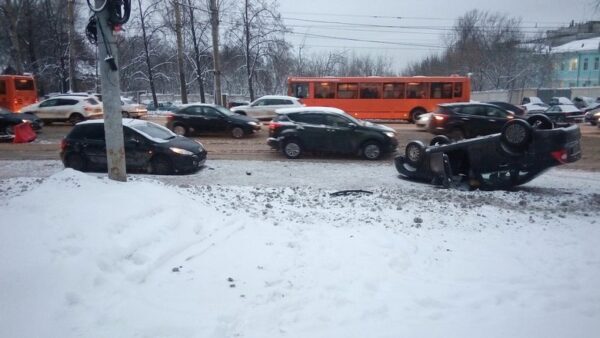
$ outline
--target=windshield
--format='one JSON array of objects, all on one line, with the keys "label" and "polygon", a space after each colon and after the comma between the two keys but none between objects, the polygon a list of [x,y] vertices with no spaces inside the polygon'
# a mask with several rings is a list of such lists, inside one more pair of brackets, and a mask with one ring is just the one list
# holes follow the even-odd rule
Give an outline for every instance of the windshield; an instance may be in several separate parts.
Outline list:
[{"label": "windshield", "polygon": [[130,105],[135,103],[130,99],[122,99],[123,103],[124,104]]},{"label": "windshield", "polygon": [[237,115],[239,114],[237,114],[232,112],[228,109],[224,107],[220,106],[214,106],[215,109],[224,114],[228,116]]},{"label": "windshield", "polygon": [[157,139],[166,140],[174,138],[176,135],[169,130],[165,128],[150,122],[148,122],[141,124],[136,124],[130,127],[136,130],[153,138]]}]

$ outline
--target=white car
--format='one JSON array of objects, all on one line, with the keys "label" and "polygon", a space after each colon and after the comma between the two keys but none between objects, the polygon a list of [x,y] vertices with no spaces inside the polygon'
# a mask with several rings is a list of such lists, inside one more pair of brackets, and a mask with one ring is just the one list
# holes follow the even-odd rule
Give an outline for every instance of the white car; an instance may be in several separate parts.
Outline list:
[{"label": "white car", "polygon": [[85,96],[75,95],[71,96],[65,95],[61,95],[44,100],[38,103],[27,106],[22,109],[22,113],[33,113],[46,123],[57,122],[68,122],[74,125],[80,122],[88,119],[103,118],[103,108],[101,103],[93,96]]},{"label": "white car", "polygon": [[126,98],[121,98],[121,102],[122,108],[121,106],[122,114],[123,118],[139,118],[147,116],[148,112],[146,106],[142,104],[136,104],[133,100]]},{"label": "white car", "polygon": [[427,128],[432,115],[434,114],[432,113],[428,113],[420,115],[416,122],[416,126],[422,129],[426,129]]},{"label": "white car", "polygon": [[270,120],[275,117],[275,110],[282,108],[287,108],[300,107],[304,106],[299,100],[298,98],[287,96],[266,95],[247,105],[238,106],[231,108],[231,111],[240,114],[256,118],[260,120]]}]

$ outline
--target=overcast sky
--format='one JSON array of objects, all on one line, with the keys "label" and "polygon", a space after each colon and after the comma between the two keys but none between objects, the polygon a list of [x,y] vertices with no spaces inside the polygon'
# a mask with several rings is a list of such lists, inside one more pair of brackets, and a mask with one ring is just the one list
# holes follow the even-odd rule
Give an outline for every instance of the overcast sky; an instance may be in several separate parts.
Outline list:
[{"label": "overcast sky", "polygon": [[593,11],[593,0],[499,0],[495,1],[479,0],[456,0],[452,1],[436,0],[329,0],[313,1],[279,0],[280,10],[285,23],[294,32],[286,37],[296,48],[303,43],[306,51],[317,52],[339,51],[344,50],[348,53],[369,53],[373,55],[385,55],[392,59],[398,70],[402,70],[408,63],[440,50],[445,46],[443,36],[452,26],[458,17],[473,9],[478,9],[483,11],[498,12],[522,19],[522,28],[528,32],[552,29],[562,26],[568,25],[570,21],[581,22],[600,18],[600,14]]}]

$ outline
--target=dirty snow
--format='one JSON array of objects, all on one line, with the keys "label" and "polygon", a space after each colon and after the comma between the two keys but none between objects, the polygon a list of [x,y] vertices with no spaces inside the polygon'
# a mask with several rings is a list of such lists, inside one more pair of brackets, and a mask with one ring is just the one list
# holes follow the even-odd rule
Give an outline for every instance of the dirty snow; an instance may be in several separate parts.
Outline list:
[{"label": "dirty snow", "polygon": [[[600,174],[556,169],[513,192],[471,192],[444,190],[400,180],[389,163],[316,163],[308,162],[212,161],[196,175],[163,177],[136,174],[126,183],[110,181],[102,174],[85,174],[63,168],[58,161],[0,161],[0,337],[596,337],[600,327],[600,232],[597,212],[600,208]],[[372,195],[329,196],[339,189],[367,189]]]}]

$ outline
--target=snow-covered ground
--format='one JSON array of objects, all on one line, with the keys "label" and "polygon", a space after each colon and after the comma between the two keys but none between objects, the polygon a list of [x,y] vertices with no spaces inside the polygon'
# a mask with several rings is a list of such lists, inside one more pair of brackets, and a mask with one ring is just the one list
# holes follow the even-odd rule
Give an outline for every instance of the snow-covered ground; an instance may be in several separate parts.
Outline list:
[{"label": "snow-covered ground", "polygon": [[[400,180],[390,163],[316,163],[310,162],[208,161],[209,166],[195,175],[163,177],[144,175],[131,176],[128,183],[110,181],[103,174],[86,174],[63,169],[58,161],[0,161],[0,337],[437,337],[597,337],[600,330],[600,183],[600,174],[556,169],[513,192],[467,192],[441,189]],[[366,189],[374,194],[330,196],[340,189]]]}]

